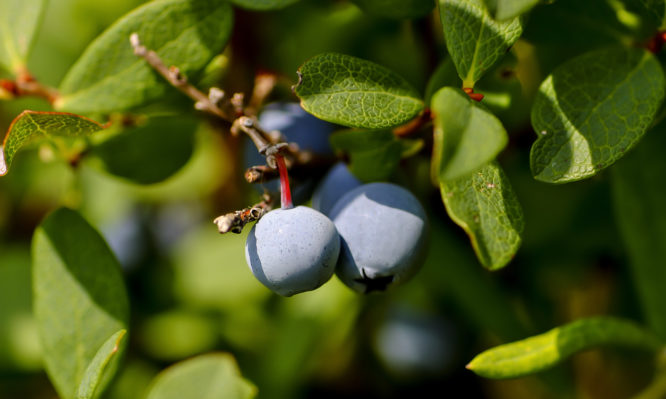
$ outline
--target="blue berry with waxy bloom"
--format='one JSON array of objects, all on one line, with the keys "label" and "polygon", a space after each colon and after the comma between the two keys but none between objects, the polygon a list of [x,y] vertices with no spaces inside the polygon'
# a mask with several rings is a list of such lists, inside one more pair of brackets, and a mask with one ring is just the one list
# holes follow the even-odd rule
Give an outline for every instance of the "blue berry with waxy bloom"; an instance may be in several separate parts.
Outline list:
[{"label": "blue berry with waxy bloom", "polygon": [[[321,120],[306,112],[299,103],[289,102],[276,102],[269,104],[262,108],[258,118],[259,123],[265,131],[278,131],[283,135],[286,142],[297,144],[300,150],[309,151],[315,154],[326,156],[332,155],[332,150],[329,141],[329,135],[334,131],[334,124]],[[315,185],[314,179],[307,178],[295,182],[293,189],[294,201],[299,204],[309,200]],[[259,154],[251,140],[247,139],[244,144],[244,168],[265,164],[265,158]],[[254,184],[255,189],[262,192],[266,189],[270,192],[277,192],[280,184],[275,180],[270,180],[259,184]]]},{"label": "blue berry with waxy bloom", "polygon": [[353,189],[364,184],[350,172],[347,166],[343,163],[339,162],[331,168],[319,184],[315,190],[312,197],[312,207],[327,216],[340,198]]},{"label": "blue berry with waxy bloom", "polygon": [[317,211],[303,206],[293,208],[273,210],[261,218],[253,227],[248,236],[245,249],[246,260],[255,277],[264,285],[278,294],[288,296],[307,291],[314,290],[329,280],[334,274],[340,248],[340,239],[334,224],[329,218]]},{"label": "blue berry with waxy bloom", "polygon": [[345,194],[336,204],[330,214],[341,237],[341,250],[336,272],[339,278],[348,286],[358,292],[382,291],[413,276],[423,263],[427,251],[428,225],[425,211],[416,197],[406,189],[392,183],[370,183],[359,187]]}]

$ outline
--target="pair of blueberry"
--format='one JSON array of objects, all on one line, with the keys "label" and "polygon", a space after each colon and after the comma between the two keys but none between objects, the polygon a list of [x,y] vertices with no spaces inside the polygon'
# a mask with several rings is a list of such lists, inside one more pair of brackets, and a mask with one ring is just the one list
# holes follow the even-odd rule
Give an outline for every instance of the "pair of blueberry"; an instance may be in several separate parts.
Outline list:
[{"label": "pair of blueberry", "polygon": [[[313,197],[313,205],[321,211],[303,206],[287,209],[279,209],[269,212],[252,228],[246,243],[246,259],[253,273],[260,282],[276,293],[285,296],[316,289],[330,279],[334,273],[348,286],[358,292],[365,293],[376,290],[383,290],[412,276],[421,265],[426,251],[428,226],[423,208],[417,199],[406,189],[391,183],[373,183],[362,185],[347,171],[345,165],[339,165],[326,177]],[[348,174],[346,179],[339,175]]]},{"label": "pair of blueberry", "polygon": [[[426,215],[418,200],[407,190],[397,185],[386,183],[363,184],[350,173],[344,164],[338,164],[329,172],[316,189],[312,199],[313,209],[301,206],[289,209],[278,209],[268,213],[252,228],[246,243],[246,260],[256,278],[263,284],[280,295],[288,296],[318,288],[332,277],[335,272],[346,285],[359,292],[382,290],[413,275],[421,264],[426,251],[427,229]],[[288,141],[297,143],[301,148],[318,153],[329,153],[328,138],[333,126],[308,114],[297,103],[274,103],[264,108],[259,120],[264,129],[281,131]],[[247,157],[252,162],[259,163],[262,159],[251,159],[251,152]]]}]

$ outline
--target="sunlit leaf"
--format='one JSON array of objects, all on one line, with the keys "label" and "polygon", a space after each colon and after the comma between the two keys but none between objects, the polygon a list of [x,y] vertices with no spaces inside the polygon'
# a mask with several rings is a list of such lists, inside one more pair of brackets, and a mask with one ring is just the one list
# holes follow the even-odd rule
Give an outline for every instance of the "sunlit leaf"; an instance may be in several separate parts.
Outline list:
[{"label": "sunlit leaf", "polygon": [[232,9],[226,0],[161,0],[148,3],[136,9],[119,20],[93,42],[69,71],[60,85],[61,95],[54,105],[57,109],[81,113],[107,113],[137,107],[164,97],[179,94],[141,58],[135,55],[129,41],[131,33],[137,33],[143,45],[156,52],[167,66],[177,66],[184,75],[191,79],[204,69],[211,59],[223,49],[230,35],[232,24]]},{"label": "sunlit leaf", "polygon": [[473,174],[458,179],[447,181],[440,181],[441,195],[449,215],[454,222],[464,229],[469,236],[473,247],[481,264],[492,271],[503,267],[512,259],[519,247],[522,240],[521,236],[524,228],[524,222],[522,209],[510,184],[503,171],[497,163],[491,162]]},{"label": "sunlit leaf", "polygon": [[15,73],[20,72],[26,67],[26,62],[36,33],[41,23],[43,11],[47,1],[45,0],[2,0],[0,3],[0,65],[6,68],[7,70]]},{"label": "sunlit leaf", "polygon": [[231,355],[223,353],[213,353],[192,358],[179,363],[165,370],[156,377],[146,399],[212,398],[239,399],[249,399],[256,396],[256,387],[242,377],[235,361]]},{"label": "sunlit leaf", "polygon": [[468,364],[467,368],[484,377],[497,379],[518,377],[539,372],[556,365],[575,353],[598,346],[605,345],[623,346],[651,351],[657,351],[662,345],[652,333],[629,321],[610,317],[596,317],[576,321],[541,334],[519,341],[492,348],[478,355]]},{"label": "sunlit leaf", "polygon": [[[92,227],[75,211],[65,208],[60,208],[49,215],[36,230],[33,240],[33,304],[44,352],[45,369],[62,399],[71,399],[75,397],[87,369],[102,346],[112,334],[127,328],[129,308],[127,296],[118,262],[98,232]],[[116,369],[118,356],[114,356],[106,368],[105,376],[96,391],[100,393]],[[119,354],[124,350],[123,346],[118,349]]]},{"label": "sunlit leaf", "polygon": [[464,87],[473,87],[475,82],[500,59],[522,34],[522,23],[519,17],[497,22],[490,14],[483,0],[439,0],[440,8],[440,15],[448,50],[455,64]]},{"label": "sunlit leaf", "polygon": [[65,113],[28,111],[24,111],[16,117],[10,126],[4,140],[2,151],[0,151],[0,176],[5,175],[8,171],[11,164],[16,154],[21,147],[36,140],[44,138],[63,137],[83,137],[88,136],[105,128],[100,124],[82,116]]},{"label": "sunlit leaf", "polygon": [[478,169],[495,158],[508,142],[508,136],[500,121],[491,113],[469,98],[462,90],[446,87],[435,93],[432,99],[431,109],[435,119],[435,130],[433,156],[433,167],[442,182],[462,177]]},{"label": "sunlit leaf", "polygon": [[309,59],[299,69],[299,82],[294,90],[301,100],[301,104],[305,110],[321,119],[347,126],[371,129],[376,129],[396,126],[406,122],[415,117],[424,107],[423,101],[413,87],[401,77],[389,70],[377,64],[347,55],[332,53],[324,53]]},{"label": "sunlit leaf", "polygon": [[120,344],[126,334],[126,330],[120,330],[111,336],[99,349],[86,370],[78,390],[77,399],[90,399],[96,397],[97,389],[102,380],[103,375],[113,356],[117,354],[120,348]]},{"label": "sunlit leaf", "polygon": [[569,61],[559,67],[542,83],[532,109],[532,125],[538,136],[531,150],[530,161],[533,175],[538,180],[553,183],[561,183],[579,180],[592,176],[614,163],[638,142],[652,122],[664,96],[664,75],[660,64],[652,54],[643,49],[612,47],[584,54]]}]

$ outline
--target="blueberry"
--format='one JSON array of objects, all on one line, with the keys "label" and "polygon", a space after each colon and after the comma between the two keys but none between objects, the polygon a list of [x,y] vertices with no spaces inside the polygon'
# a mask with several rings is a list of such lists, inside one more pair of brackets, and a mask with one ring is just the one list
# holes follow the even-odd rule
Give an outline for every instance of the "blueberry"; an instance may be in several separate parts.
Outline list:
[{"label": "blueberry", "polygon": [[[334,129],[334,125],[319,119],[306,112],[299,104],[286,102],[287,103],[272,103],[265,106],[259,116],[259,122],[262,128],[267,131],[279,130],[287,141],[298,144],[300,149],[307,150],[320,155],[329,155],[333,153],[329,143],[328,138]],[[248,138],[244,144],[244,165],[245,169],[253,166],[266,164],[265,158],[257,152],[257,148]],[[293,193],[294,199],[298,203],[303,202],[309,198],[314,187],[314,181],[310,179],[305,181],[295,181]],[[271,192],[276,192],[280,189],[277,181],[269,181],[263,184],[254,184],[256,188],[261,191],[265,188]]]},{"label": "blueberry", "polygon": [[386,318],[380,325],[374,337],[374,348],[378,356],[387,369],[398,376],[413,379],[426,378],[439,375],[453,364],[458,346],[458,339],[454,325],[451,321],[416,308],[400,306],[389,310]]},{"label": "blueberry", "polygon": [[330,219],[319,212],[303,206],[293,208],[273,210],[261,218],[253,227],[248,236],[245,249],[246,260],[255,277],[268,288],[281,295],[288,296],[318,288],[332,277],[340,249],[340,239],[334,224]]},{"label": "blueberry", "polygon": [[358,292],[365,293],[377,290],[384,290],[388,287],[408,279],[419,269],[425,259],[428,237],[428,226],[425,211],[417,199],[407,190],[394,184],[386,183],[371,183],[359,187],[345,194],[336,204],[330,214],[342,240],[341,250],[336,271],[339,278],[348,286]]},{"label": "blueberry", "polygon": [[319,184],[315,190],[312,197],[312,207],[324,214],[328,215],[338,200],[348,192],[362,185],[362,182],[352,174],[344,163],[340,162],[335,165],[326,175]]},{"label": "blueberry", "polygon": [[278,130],[285,136],[288,142],[294,142],[298,144],[301,149],[310,151],[321,154],[330,154],[332,150],[329,142],[328,137],[333,130],[334,125],[319,119],[308,113],[297,103],[272,103],[265,106],[259,116],[259,121],[262,127],[267,131]]}]

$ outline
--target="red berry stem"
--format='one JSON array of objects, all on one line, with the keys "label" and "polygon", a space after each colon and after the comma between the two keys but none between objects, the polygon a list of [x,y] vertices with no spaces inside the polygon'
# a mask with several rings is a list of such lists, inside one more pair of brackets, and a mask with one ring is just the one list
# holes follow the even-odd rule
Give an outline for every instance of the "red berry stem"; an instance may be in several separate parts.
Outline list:
[{"label": "red berry stem", "polygon": [[275,156],[280,176],[281,200],[281,209],[289,209],[293,208],[293,204],[292,200],[288,174],[287,168],[284,160],[283,156],[279,154]]},{"label": "red berry stem", "polygon": [[484,95],[480,93],[475,93],[473,89],[474,88],[467,87],[463,87],[463,90],[471,99],[476,101],[479,102],[484,98]]}]

